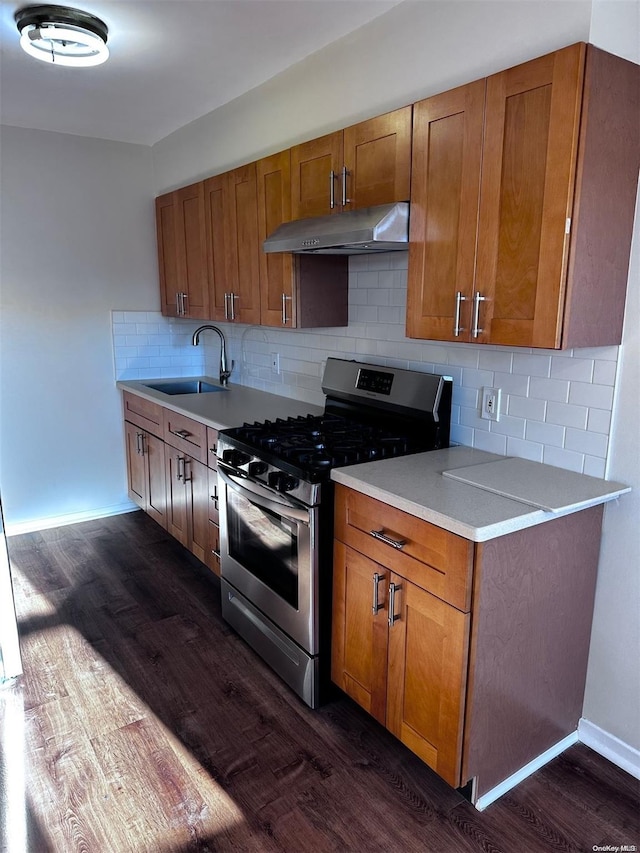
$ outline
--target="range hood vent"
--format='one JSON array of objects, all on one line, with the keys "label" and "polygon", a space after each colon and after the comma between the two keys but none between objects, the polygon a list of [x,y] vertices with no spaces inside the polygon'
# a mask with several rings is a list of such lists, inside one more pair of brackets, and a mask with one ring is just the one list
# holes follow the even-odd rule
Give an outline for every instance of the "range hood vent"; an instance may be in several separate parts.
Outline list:
[{"label": "range hood vent", "polygon": [[399,202],[319,217],[298,220],[282,224],[262,243],[265,253],[276,252],[347,255],[406,250],[408,245],[409,202]]}]

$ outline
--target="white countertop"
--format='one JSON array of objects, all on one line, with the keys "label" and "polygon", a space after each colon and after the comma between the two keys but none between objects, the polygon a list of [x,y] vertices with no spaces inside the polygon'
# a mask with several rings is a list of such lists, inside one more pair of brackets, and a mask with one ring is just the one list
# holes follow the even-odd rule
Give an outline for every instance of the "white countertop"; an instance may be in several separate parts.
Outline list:
[{"label": "white countertop", "polygon": [[174,379],[121,380],[116,383],[118,388],[135,394],[171,410],[191,417],[217,429],[222,429],[240,426],[244,423],[310,414],[322,414],[323,408],[314,405],[240,385],[229,383],[223,391],[210,393],[171,395],[146,387],[146,383],[159,384],[164,381],[201,380],[213,385],[220,385],[218,381],[206,376],[178,377]]},{"label": "white countertop", "polygon": [[467,468],[464,475],[469,476],[468,466],[504,461],[506,457],[465,447],[452,448],[334,469],[331,474],[332,480],[475,542],[482,542],[562,516],[613,499],[631,490],[628,486],[574,473],[540,463],[529,463],[535,473],[535,485],[537,492],[549,482],[550,487],[565,479],[571,483],[563,492],[565,502],[550,512],[512,498],[445,476],[444,472]]}]

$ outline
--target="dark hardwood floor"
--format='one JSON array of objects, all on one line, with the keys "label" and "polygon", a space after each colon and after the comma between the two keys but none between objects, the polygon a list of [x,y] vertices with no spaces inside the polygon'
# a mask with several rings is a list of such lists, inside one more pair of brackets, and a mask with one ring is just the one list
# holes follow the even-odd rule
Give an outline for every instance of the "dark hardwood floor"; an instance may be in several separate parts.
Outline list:
[{"label": "dark hardwood floor", "polygon": [[314,713],[298,700],[220,618],[219,589],[215,580],[141,511],[131,514],[11,538],[9,542],[26,675],[15,685],[0,692],[2,746],[0,776],[3,811],[0,839],[9,853],[99,853],[205,851],[408,853],[415,851],[533,853],[552,851],[585,851],[640,844],[637,781],[582,745],[574,746],[481,814],[349,700],[341,696]]}]

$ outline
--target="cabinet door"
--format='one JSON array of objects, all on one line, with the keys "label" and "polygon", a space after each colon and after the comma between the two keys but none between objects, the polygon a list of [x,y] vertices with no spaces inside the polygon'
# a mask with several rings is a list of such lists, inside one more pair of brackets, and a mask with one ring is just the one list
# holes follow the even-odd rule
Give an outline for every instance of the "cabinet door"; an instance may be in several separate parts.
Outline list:
[{"label": "cabinet door", "polygon": [[344,187],[340,178],[340,201],[344,209],[353,209],[401,201],[408,201],[410,196],[412,112],[412,106],[406,107],[371,119],[345,129],[343,138],[344,152],[344,165],[348,171]]},{"label": "cabinet door", "polygon": [[226,266],[233,304],[230,309],[231,319],[248,324],[258,324],[260,320],[260,303],[258,245],[258,225],[256,167],[253,163],[234,170],[226,174],[225,201],[227,251]]},{"label": "cabinet door", "polygon": [[166,487],[164,442],[151,434],[145,433],[143,440],[143,446],[146,460],[145,464],[147,481],[147,502],[146,511],[156,522],[166,529]]},{"label": "cabinet door", "polygon": [[293,297],[293,256],[289,253],[266,253],[261,250],[263,241],[281,224],[291,220],[291,185],[290,152],[287,150],[258,161],[256,165],[258,205],[259,256],[261,312],[261,325],[295,328],[296,322],[294,314],[295,304]]},{"label": "cabinet door", "polygon": [[155,199],[158,261],[162,313],[166,316],[176,316],[178,311],[178,295],[179,287],[178,280],[176,248],[175,213],[174,193],[168,193]]},{"label": "cabinet door", "polygon": [[483,297],[477,306],[479,333],[475,340],[497,344],[555,348],[560,345],[565,289],[568,241],[567,221],[571,218],[584,65],[585,45],[577,44],[492,76],[487,81],[485,127],[478,240],[478,255],[475,299]]},{"label": "cabinet door", "polygon": [[395,585],[393,625],[389,629],[389,660],[386,727],[453,787],[460,785],[460,777],[470,615],[461,612],[395,574],[391,574],[389,583]]},{"label": "cabinet door", "polygon": [[180,289],[184,295],[184,317],[204,319],[208,317],[207,259],[204,198],[204,183],[200,182],[175,191],[175,220],[177,270]]},{"label": "cabinet door", "polygon": [[302,218],[326,215],[340,210],[340,201],[339,180],[343,164],[343,131],[338,131],[291,148],[291,218],[294,220]]},{"label": "cabinet door", "polygon": [[224,295],[231,290],[227,279],[226,264],[227,247],[225,226],[224,195],[225,175],[217,175],[204,182],[205,221],[207,248],[207,265],[209,297],[209,316],[212,320],[227,320],[227,300]]},{"label": "cabinet door", "polygon": [[188,506],[187,511],[189,523],[189,549],[201,562],[206,562],[209,538],[209,469],[203,464],[194,459],[187,457],[185,461],[185,477],[187,485],[187,494]]},{"label": "cabinet door", "polygon": [[185,548],[189,546],[188,500],[184,476],[186,458],[184,454],[165,444],[166,503],[166,510],[167,532],[179,541]]},{"label": "cabinet door", "polygon": [[410,233],[407,306],[407,336],[435,340],[468,340],[475,274],[476,244],[482,151],[485,81],[481,80],[424,100],[414,106]]},{"label": "cabinet door", "polygon": [[129,422],[125,422],[126,459],[127,463],[128,495],[137,505],[146,511],[147,505],[147,491],[145,467],[145,458],[141,451],[144,431]]},{"label": "cabinet door", "polygon": [[[364,709],[384,725],[386,716],[387,667],[387,646],[388,630],[386,609],[388,574],[382,567],[336,540],[334,545],[333,608],[332,643],[332,680]],[[373,613],[374,590],[377,585],[378,611]],[[380,580],[376,584],[376,574]]]}]

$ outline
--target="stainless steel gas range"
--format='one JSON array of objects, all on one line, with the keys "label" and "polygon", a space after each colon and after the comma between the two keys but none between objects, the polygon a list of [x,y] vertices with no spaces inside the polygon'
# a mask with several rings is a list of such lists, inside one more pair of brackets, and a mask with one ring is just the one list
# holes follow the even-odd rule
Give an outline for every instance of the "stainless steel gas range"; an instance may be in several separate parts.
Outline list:
[{"label": "stainless steel gas range", "polygon": [[331,358],[327,360],[322,385],[326,397],[324,414],[250,424],[220,432],[217,450],[220,504],[222,611],[223,617],[311,708],[317,707],[328,693],[330,665],[333,507],[332,468],[441,448],[449,446],[452,381],[448,377]]}]

